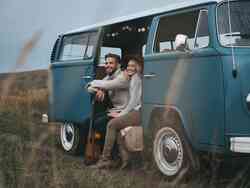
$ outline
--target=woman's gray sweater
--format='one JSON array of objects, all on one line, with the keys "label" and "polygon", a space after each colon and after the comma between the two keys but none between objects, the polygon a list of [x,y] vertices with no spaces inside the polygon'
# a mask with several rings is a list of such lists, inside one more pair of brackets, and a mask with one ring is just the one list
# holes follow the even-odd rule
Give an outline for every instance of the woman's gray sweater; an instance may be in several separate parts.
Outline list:
[{"label": "woman's gray sweater", "polygon": [[125,115],[126,114],[132,110],[139,110],[141,106],[142,88],[142,80],[140,75],[138,74],[134,74],[131,79],[129,89],[129,100],[127,105],[119,114],[119,116]]}]

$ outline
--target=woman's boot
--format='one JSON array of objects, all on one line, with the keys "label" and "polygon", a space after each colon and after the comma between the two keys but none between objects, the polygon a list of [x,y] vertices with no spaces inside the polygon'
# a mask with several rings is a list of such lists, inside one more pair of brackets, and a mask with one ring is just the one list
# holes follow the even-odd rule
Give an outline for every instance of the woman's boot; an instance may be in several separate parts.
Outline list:
[{"label": "woman's boot", "polygon": [[120,169],[124,169],[128,167],[129,163],[129,152],[127,150],[123,140],[123,137],[119,134],[117,141],[118,146],[120,155],[122,161],[122,165],[121,165]]}]

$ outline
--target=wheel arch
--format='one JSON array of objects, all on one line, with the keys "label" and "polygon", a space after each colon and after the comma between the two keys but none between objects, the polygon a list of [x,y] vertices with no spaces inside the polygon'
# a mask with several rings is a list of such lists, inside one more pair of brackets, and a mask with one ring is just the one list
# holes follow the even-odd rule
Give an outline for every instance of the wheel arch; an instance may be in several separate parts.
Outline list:
[{"label": "wheel arch", "polygon": [[168,118],[174,118],[174,119],[179,121],[179,124],[180,128],[191,146],[192,146],[193,149],[196,149],[196,144],[194,139],[192,139],[192,136],[191,131],[189,128],[187,118],[181,110],[181,109],[176,106],[172,105],[166,105],[162,106],[155,106],[152,110],[150,114],[149,127],[154,130],[154,125],[155,127],[157,123],[162,123],[166,122]]},{"label": "wheel arch", "polygon": [[[195,146],[195,139],[192,137],[190,128],[188,124],[188,118],[182,110],[176,106],[172,105],[158,105],[154,107],[153,107],[148,117],[149,117],[148,123],[149,122],[148,128],[145,134],[147,134],[149,137],[146,136],[146,144],[150,144],[150,141],[155,141],[155,139],[160,130],[165,127],[176,128],[175,131],[180,132],[181,132],[182,138],[184,143],[184,147],[186,152],[187,157],[190,162],[189,164],[191,169],[195,171],[199,171],[200,167],[199,157],[199,153],[196,147]],[[149,151],[154,153],[154,144],[152,144],[152,149],[150,145],[149,146]]]}]

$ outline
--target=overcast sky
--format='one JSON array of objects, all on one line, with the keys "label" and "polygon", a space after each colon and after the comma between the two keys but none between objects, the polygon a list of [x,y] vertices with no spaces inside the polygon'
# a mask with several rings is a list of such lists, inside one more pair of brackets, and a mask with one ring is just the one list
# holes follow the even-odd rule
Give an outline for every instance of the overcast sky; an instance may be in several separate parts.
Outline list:
[{"label": "overcast sky", "polygon": [[0,72],[10,72],[15,71],[14,68],[17,58],[23,45],[30,39],[35,32],[42,31],[42,35],[36,46],[29,55],[27,63],[20,70],[41,69],[46,69],[49,64],[49,58],[51,49],[56,38],[59,33],[80,27],[109,19],[117,16],[121,16],[161,6],[166,5],[168,0],[89,0],[71,0],[73,1],[65,0],[27,0],[23,1],[9,0],[0,0]]}]

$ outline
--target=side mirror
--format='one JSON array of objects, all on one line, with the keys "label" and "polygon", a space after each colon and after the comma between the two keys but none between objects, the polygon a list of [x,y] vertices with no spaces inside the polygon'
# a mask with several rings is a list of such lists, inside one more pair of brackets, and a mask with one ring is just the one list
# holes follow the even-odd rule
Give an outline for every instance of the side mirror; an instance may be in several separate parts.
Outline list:
[{"label": "side mirror", "polygon": [[176,50],[181,51],[189,51],[188,43],[187,42],[188,36],[183,34],[177,34],[175,40]]}]

